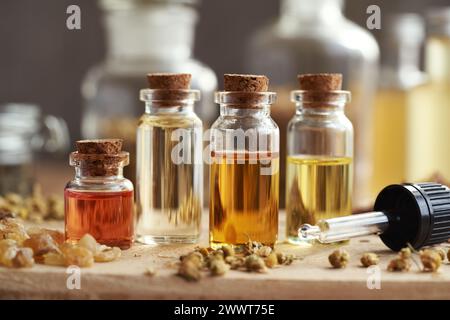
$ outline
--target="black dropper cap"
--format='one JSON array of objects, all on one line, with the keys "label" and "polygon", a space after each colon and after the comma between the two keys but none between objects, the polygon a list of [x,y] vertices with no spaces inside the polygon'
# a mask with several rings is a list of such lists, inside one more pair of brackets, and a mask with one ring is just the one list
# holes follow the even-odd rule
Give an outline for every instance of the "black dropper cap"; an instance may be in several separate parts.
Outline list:
[{"label": "black dropper cap", "polygon": [[397,251],[405,247],[408,243],[416,249],[426,246],[446,242],[450,237],[450,189],[446,186],[435,183],[418,183],[415,184],[390,185],[383,189],[377,197],[374,207],[374,211],[382,211],[388,216],[389,222],[389,228],[379,236],[385,244],[391,249]]}]

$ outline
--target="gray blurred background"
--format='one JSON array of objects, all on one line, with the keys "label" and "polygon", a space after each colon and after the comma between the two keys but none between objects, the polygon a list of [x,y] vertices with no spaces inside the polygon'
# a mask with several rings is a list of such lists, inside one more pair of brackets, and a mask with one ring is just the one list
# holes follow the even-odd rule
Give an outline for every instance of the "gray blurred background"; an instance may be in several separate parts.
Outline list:
[{"label": "gray blurred background", "polygon": [[[80,137],[80,118],[82,106],[80,91],[80,84],[87,70],[103,59],[105,52],[104,32],[96,0],[1,0],[0,5],[0,102],[33,102],[41,106],[44,112],[61,116],[68,122],[72,140]],[[276,17],[279,12],[279,0],[203,0],[199,5],[200,18],[197,28],[195,47],[195,56],[214,69],[220,80],[223,73],[243,72],[243,48],[250,35],[259,27]],[[450,4],[450,0],[346,0],[346,16],[364,27],[367,18],[366,9],[369,4],[376,4],[381,7],[382,15],[393,12],[417,12],[422,13],[429,7]],[[66,29],[66,7],[71,4],[78,4],[82,9],[82,30],[70,31]],[[383,30],[373,32],[377,38]]]}]

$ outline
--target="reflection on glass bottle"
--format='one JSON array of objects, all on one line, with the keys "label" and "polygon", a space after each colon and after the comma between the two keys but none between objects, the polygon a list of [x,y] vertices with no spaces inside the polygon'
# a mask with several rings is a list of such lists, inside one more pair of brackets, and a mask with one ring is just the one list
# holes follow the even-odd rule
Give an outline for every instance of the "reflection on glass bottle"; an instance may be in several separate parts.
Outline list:
[{"label": "reflection on glass bottle", "polygon": [[407,122],[409,111],[407,105],[408,97],[414,88],[424,83],[425,79],[424,73],[420,71],[419,65],[420,61],[420,51],[424,38],[424,24],[420,16],[413,14],[397,14],[389,17],[384,25],[383,37],[380,42],[381,50],[381,63],[380,86],[375,100],[374,117],[374,127],[373,162],[374,168],[372,182],[372,197],[375,198],[381,189],[390,184],[405,182],[407,178],[406,168],[408,163],[407,152]]},{"label": "reflection on glass bottle", "polygon": [[450,7],[433,10],[427,15],[427,26],[428,36],[425,49],[425,70],[429,78],[428,83],[414,90],[409,99],[410,113],[408,119],[409,124],[408,137],[408,155],[409,163],[407,167],[407,179],[412,180],[427,180],[434,175],[438,175],[449,181],[450,177],[450,127],[449,123],[450,115]]},{"label": "reflection on glass bottle", "polygon": [[[297,73],[342,73],[345,81],[344,86],[352,92],[352,102],[347,109],[347,113],[355,128],[355,181],[354,204],[358,206],[366,204],[370,197],[371,147],[370,143],[373,95],[376,89],[378,50],[377,43],[370,33],[345,18],[342,12],[344,0],[282,0],[281,15],[275,22],[259,31],[252,39],[247,59],[250,72],[266,73],[269,77],[279,97],[273,111],[273,118],[280,125],[281,139],[280,149],[282,156],[286,154],[286,127],[289,120],[294,114],[289,98],[289,92],[295,88],[295,81]],[[280,177],[284,177],[284,165],[282,161]],[[285,183],[280,179],[281,187]],[[283,186],[280,192],[284,193]]]},{"label": "reflection on glass bottle", "polygon": [[125,175],[133,181],[135,180],[136,129],[139,117],[142,112],[142,106],[138,98],[140,89],[146,85],[142,75],[148,72],[187,72],[193,75],[192,88],[200,90],[204,99],[195,110],[206,126],[212,123],[217,115],[213,103],[213,93],[217,85],[217,80],[213,71],[192,57],[195,24],[197,20],[197,14],[193,5],[197,2],[193,0],[169,0],[165,1],[147,0],[133,0],[129,1],[115,0],[102,0],[100,4],[104,12],[108,49],[105,61],[91,69],[88,73],[82,85],[82,89],[85,105],[82,121],[82,135],[86,138],[116,137],[124,139],[124,148],[130,151],[130,166],[125,168]]}]

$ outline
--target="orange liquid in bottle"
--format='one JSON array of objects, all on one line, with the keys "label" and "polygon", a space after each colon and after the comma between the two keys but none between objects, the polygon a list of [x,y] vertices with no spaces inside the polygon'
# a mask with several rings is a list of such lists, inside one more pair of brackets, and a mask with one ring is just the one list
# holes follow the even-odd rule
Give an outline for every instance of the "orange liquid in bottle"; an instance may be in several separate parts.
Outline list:
[{"label": "orange liquid in bottle", "polygon": [[131,245],[133,241],[134,231],[134,218],[133,191],[105,192],[85,192],[75,191],[65,189],[65,235],[67,240],[72,241],[78,241],[84,234],[89,233],[100,243],[106,245],[119,247],[122,249],[128,249]]}]

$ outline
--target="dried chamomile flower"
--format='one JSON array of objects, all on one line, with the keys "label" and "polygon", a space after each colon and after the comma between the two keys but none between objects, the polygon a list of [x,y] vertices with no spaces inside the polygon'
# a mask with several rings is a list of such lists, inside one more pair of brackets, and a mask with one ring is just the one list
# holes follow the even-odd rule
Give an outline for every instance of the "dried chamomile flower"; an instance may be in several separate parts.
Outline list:
[{"label": "dried chamomile flower", "polygon": [[94,254],[94,261],[97,262],[109,262],[117,259],[120,258],[121,254],[121,249],[117,247],[109,247],[105,249],[98,251]]},{"label": "dried chamomile flower", "polygon": [[194,251],[194,252],[189,253],[186,255],[180,257],[182,263],[188,262],[188,261],[194,264],[199,269],[203,267],[204,263],[204,258],[202,254],[198,252]]},{"label": "dried chamomile flower", "polygon": [[364,253],[360,259],[361,263],[364,267],[368,267],[373,265],[377,265],[379,262],[379,258],[377,254],[373,253]]},{"label": "dried chamomile flower", "polygon": [[407,259],[411,258],[412,254],[411,249],[408,247],[406,247],[402,249],[399,252],[399,257],[403,259]]},{"label": "dried chamomile flower", "polygon": [[426,250],[420,251],[420,258],[423,265],[423,271],[428,272],[436,272],[439,268],[442,262],[441,256],[436,250],[428,249]]},{"label": "dried chamomile flower", "polygon": [[265,259],[265,265],[269,268],[274,268],[277,264],[278,266],[278,261],[277,254],[275,252],[271,252]]},{"label": "dried chamomile flower", "polygon": [[203,257],[207,257],[210,253],[212,250],[211,248],[201,247],[197,247],[195,250],[195,251],[201,253]]},{"label": "dried chamomile flower", "polygon": [[329,255],[328,259],[331,265],[335,268],[343,268],[347,265],[350,258],[350,256],[346,250],[342,249],[338,249]]},{"label": "dried chamomile flower", "polygon": [[261,246],[261,247],[257,249],[256,254],[260,256],[261,257],[268,257],[272,252],[272,248],[268,246]]},{"label": "dried chamomile flower", "polygon": [[213,259],[210,263],[209,268],[211,275],[216,276],[220,276],[225,274],[230,268],[231,267],[227,264],[225,262],[223,259]]},{"label": "dried chamomile flower", "polygon": [[255,254],[250,254],[252,255],[247,256],[245,260],[245,264],[247,269],[247,271],[254,272],[258,272],[262,273],[267,271],[264,261],[262,258]]},{"label": "dried chamomile flower", "polygon": [[236,270],[244,267],[245,265],[245,258],[243,257],[233,256],[229,256],[225,258],[225,262],[231,266],[229,267],[233,270]]},{"label": "dried chamomile flower", "polygon": [[225,258],[230,256],[234,256],[235,255],[235,251],[233,247],[229,245],[223,245],[221,249],[223,253]]},{"label": "dried chamomile flower", "polygon": [[446,253],[447,254],[445,250],[442,248],[439,248],[435,249],[440,256],[442,261],[444,261],[446,257]]},{"label": "dried chamomile flower", "polygon": [[[11,211],[2,207],[1,208],[1,203],[0,205],[0,220],[8,218],[14,218],[15,216],[14,212]],[[1,200],[1,196],[0,198]]]},{"label": "dried chamomile flower", "polygon": [[197,264],[188,258],[187,260],[183,260],[180,264],[177,274],[181,277],[188,281],[196,281],[200,280],[201,276],[201,271]]},{"label": "dried chamomile flower", "polygon": [[53,219],[60,220],[64,219],[64,203],[63,198],[56,195],[50,195],[47,200],[48,216]]},{"label": "dried chamomile flower", "polygon": [[409,271],[411,267],[411,263],[409,258],[407,259],[406,259],[400,257],[398,258],[392,259],[388,265],[387,270],[391,272],[404,272]]}]

